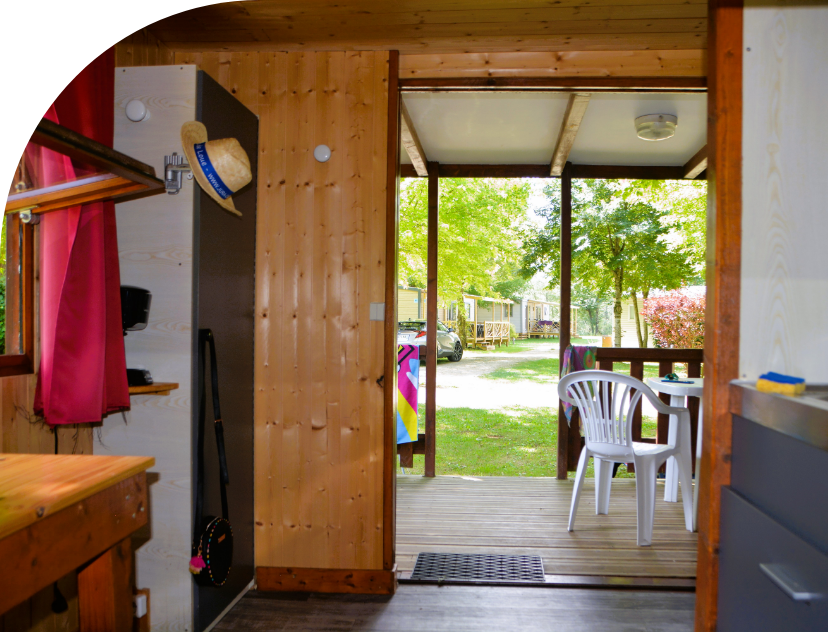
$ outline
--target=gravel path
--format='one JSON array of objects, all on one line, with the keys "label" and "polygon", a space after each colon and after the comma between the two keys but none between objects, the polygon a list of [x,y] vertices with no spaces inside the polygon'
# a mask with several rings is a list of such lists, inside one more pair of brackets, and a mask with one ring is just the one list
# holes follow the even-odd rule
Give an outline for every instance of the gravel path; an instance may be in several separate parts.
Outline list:
[{"label": "gravel path", "polygon": [[[558,410],[557,384],[538,383],[531,380],[514,380],[490,379],[483,376],[496,370],[531,360],[558,357],[559,346],[556,342],[550,341],[527,350],[514,353],[501,353],[467,350],[460,362],[456,363],[438,359],[436,399],[438,407],[453,408],[459,407],[494,410],[518,407],[533,408],[551,408]],[[420,367],[420,387],[418,395],[418,403],[423,411],[425,407],[425,361]],[[645,401],[643,411],[644,416],[655,416],[655,411],[649,403]]]},{"label": "gravel path", "polygon": [[[538,383],[528,380],[513,381],[488,379],[481,376],[496,370],[531,360],[558,357],[558,344],[551,342],[529,350],[513,353],[501,353],[467,350],[459,363],[437,360],[437,385],[436,398],[438,407],[463,407],[483,409],[501,409],[519,406],[531,408],[558,408],[558,399],[555,385]],[[420,371],[419,405],[425,407],[425,367],[423,362]]]}]

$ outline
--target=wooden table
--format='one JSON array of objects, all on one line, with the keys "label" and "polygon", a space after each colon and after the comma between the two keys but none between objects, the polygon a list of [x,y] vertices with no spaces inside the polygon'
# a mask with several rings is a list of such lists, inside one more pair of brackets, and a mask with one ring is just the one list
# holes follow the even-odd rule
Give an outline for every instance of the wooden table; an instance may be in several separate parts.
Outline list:
[{"label": "wooden table", "polygon": [[[693,530],[697,530],[698,497],[702,441],[703,405],[702,401],[703,389],[703,378],[682,378],[681,382],[693,382],[691,383],[667,382],[662,378],[649,378],[646,383],[655,391],[667,394],[671,397],[670,406],[679,407],[686,407],[686,397],[699,397],[699,408],[696,453],[696,479],[694,487],[693,508]],[[671,456],[668,460],[665,481],[665,502],[677,502],[678,488],[678,474],[675,459]],[[673,441],[675,437],[677,421],[675,416],[671,415],[668,436],[668,442]]]},{"label": "wooden table", "polygon": [[3,567],[0,577],[0,615],[77,568],[80,627],[81,632],[97,631],[118,632],[132,629],[132,555],[130,534],[147,523],[147,498],[146,469],[154,465],[154,459],[148,457],[0,454],[0,557]]}]

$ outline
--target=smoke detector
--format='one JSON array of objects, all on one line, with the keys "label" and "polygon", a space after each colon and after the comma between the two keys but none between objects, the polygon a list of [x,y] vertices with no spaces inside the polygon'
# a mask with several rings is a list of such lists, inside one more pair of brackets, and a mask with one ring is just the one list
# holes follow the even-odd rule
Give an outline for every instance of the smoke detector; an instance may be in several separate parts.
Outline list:
[{"label": "smoke detector", "polygon": [[677,116],[666,114],[651,114],[638,117],[635,120],[635,126],[638,137],[647,141],[659,141],[667,139],[671,137],[675,134],[677,123]]}]

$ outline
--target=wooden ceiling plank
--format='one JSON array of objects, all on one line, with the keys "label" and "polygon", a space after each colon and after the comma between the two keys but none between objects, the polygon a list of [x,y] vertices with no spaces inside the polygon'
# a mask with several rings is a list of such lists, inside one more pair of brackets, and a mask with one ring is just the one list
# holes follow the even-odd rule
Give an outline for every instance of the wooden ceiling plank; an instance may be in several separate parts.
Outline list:
[{"label": "wooden ceiling plank", "polygon": [[684,166],[684,179],[695,179],[707,169],[708,157],[707,145],[704,145]]},{"label": "wooden ceiling plank", "polygon": [[281,18],[285,20],[299,20],[321,15],[340,16],[383,14],[397,14],[428,15],[458,12],[473,13],[495,11],[510,11],[567,10],[575,12],[604,12],[627,9],[633,11],[639,10],[662,11],[664,15],[684,15],[686,11],[707,11],[707,0],[662,0],[658,2],[642,0],[592,0],[586,7],[583,0],[557,0],[554,7],[538,7],[539,3],[525,0],[419,0],[415,2],[399,2],[389,3],[385,0],[355,0],[345,3],[338,0],[322,1],[304,0],[288,2],[260,0],[254,3],[227,2],[188,11],[166,18],[163,22],[180,22],[198,20],[205,15],[229,19]]},{"label": "wooden ceiling plank", "polygon": [[190,19],[185,20],[175,17],[160,22],[161,26],[168,24],[174,25],[176,29],[221,29],[227,22],[259,28],[293,28],[310,26],[314,28],[341,28],[392,27],[406,25],[468,25],[522,23],[582,22],[648,20],[706,19],[707,7],[703,5],[640,5],[636,6],[551,8],[547,7],[520,9],[389,12],[357,12],[346,14],[310,13],[290,17],[279,11],[255,11],[256,5],[252,5],[251,15],[228,14],[219,10],[193,11]]},{"label": "wooden ceiling plank", "polygon": [[477,52],[544,52],[565,50],[576,51],[623,51],[656,49],[661,50],[701,50],[707,47],[707,32],[675,33],[631,33],[622,35],[602,33],[566,36],[520,35],[501,35],[481,36],[468,34],[446,37],[396,37],[388,33],[375,34],[368,32],[358,36],[334,39],[317,34],[316,38],[294,41],[261,41],[251,31],[217,33],[207,37],[203,34],[172,34],[153,31],[173,52],[258,52],[398,50],[402,54]]},{"label": "wooden ceiling plank", "polygon": [[507,22],[473,23],[466,22],[446,24],[392,24],[363,25],[357,21],[347,24],[316,24],[312,22],[304,22],[299,24],[242,22],[237,24],[227,23],[223,27],[176,29],[170,32],[162,27],[156,31],[163,41],[173,35],[188,39],[195,38],[214,39],[222,36],[225,32],[242,31],[275,41],[298,42],[314,40],[334,41],[342,39],[361,39],[366,42],[376,38],[390,38],[399,39],[414,38],[427,40],[438,38],[517,37],[531,36],[542,37],[589,35],[618,36],[633,34],[661,34],[706,33],[706,18],[687,19],[617,20],[607,19],[580,21]]},{"label": "wooden ceiling plank", "polygon": [[558,178],[562,173],[568,158],[587,108],[591,95],[587,93],[574,93],[570,95],[551,162],[550,175]]},{"label": "wooden ceiling plank", "polygon": [[405,100],[401,100],[401,141],[407,152],[418,176],[424,177],[428,176],[428,170],[427,165],[428,159],[420,141],[404,101]]}]

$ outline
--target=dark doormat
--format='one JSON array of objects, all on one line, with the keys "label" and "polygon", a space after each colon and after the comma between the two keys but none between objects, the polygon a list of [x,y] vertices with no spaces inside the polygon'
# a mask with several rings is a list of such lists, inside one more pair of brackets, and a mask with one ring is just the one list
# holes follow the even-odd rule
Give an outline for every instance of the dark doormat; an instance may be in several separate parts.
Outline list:
[{"label": "dark doormat", "polygon": [[516,555],[453,554],[420,552],[410,581],[450,582],[517,583],[544,583],[544,571],[541,556]]}]

